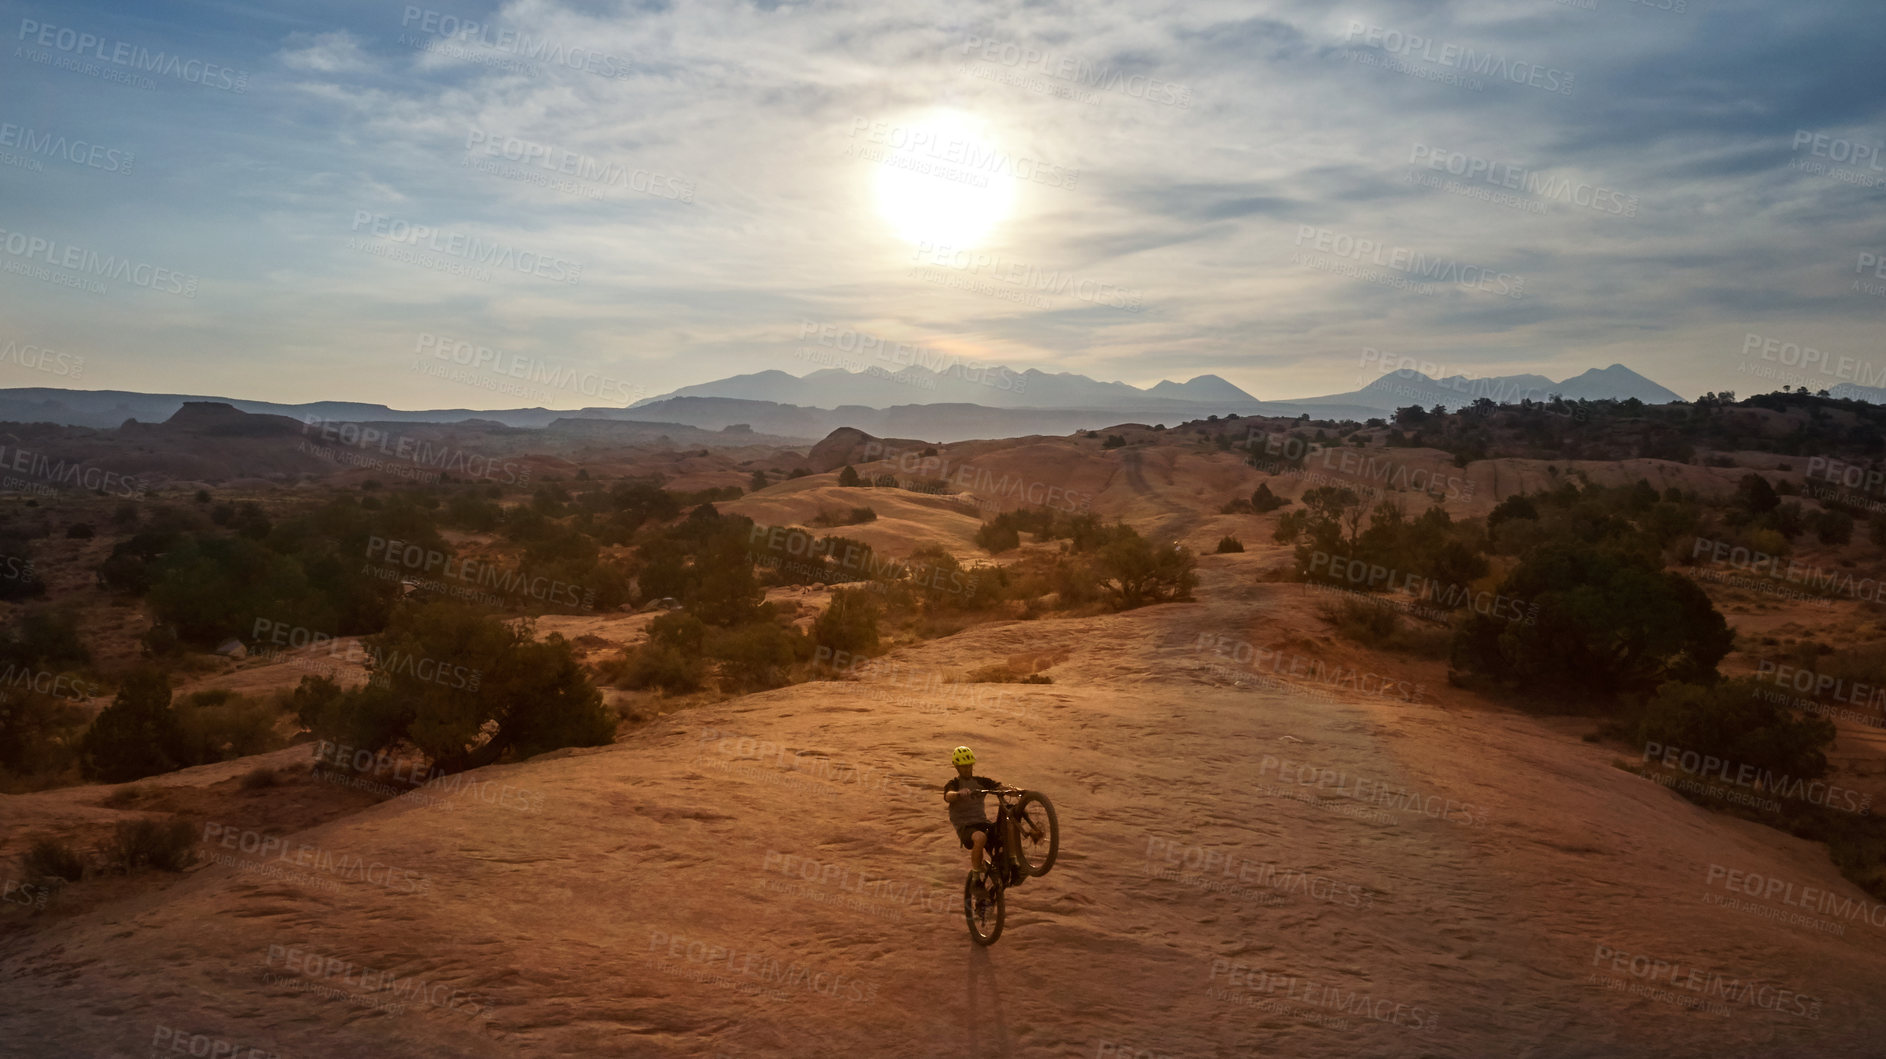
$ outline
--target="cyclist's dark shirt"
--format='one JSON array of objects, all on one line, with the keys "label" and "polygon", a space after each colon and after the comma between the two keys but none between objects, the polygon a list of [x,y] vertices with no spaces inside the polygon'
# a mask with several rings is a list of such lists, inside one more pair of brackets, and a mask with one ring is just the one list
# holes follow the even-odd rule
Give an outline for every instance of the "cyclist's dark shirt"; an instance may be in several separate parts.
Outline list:
[{"label": "cyclist's dark shirt", "polygon": [[966,783],[960,775],[951,778],[942,789],[946,792],[962,789],[972,791],[968,795],[950,803],[948,807],[951,823],[958,828],[973,824],[990,822],[984,804],[987,795],[977,792],[978,788],[992,790],[1000,788],[1001,784],[984,776],[972,776]]}]

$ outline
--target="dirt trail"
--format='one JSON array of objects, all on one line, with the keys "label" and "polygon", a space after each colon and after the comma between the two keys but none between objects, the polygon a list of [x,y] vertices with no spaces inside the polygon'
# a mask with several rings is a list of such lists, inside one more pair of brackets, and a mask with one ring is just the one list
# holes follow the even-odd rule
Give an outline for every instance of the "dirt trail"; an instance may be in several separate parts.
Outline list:
[{"label": "dirt trail", "polygon": [[[1860,897],[1816,846],[1695,808],[1549,724],[1506,713],[1423,706],[1293,675],[1286,684],[1236,645],[1302,624],[1295,586],[1249,586],[1254,561],[1208,557],[1199,599],[1115,616],[991,625],[901,651],[872,680],[802,685],[659,719],[613,746],[478,771],[475,787],[426,801],[411,795],[293,836],[316,851],[302,878],[268,878],[255,867],[213,865],[151,893],[0,940],[0,1055],[141,1055],[167,1031],[296,1055],[705,1055],[1094,1056],[1108,1043],[1170,1055],[1570,1056],[1874,1055],[1886,1021],[1871,1004],[1886,984],[1886,948],[1863,918],[1835,937],[1708,904],[1712,864]],[[973,744],[988,776],[1049,791],[1059,810],[1065,848],[1054,872],[1011,892],[1006,935],[989,951],[969,944],[959,907],[963,862],[937,791],[956,743]],[[1645,981],[1594,957],[1602,947],[1772,987],[1708,1012],[1625,991]],[[1018,655],[1060,655],[1052,685],[951,685],[939,680]],[[1779,988],[1814,997],[1816,1017],[1773,1008]],[[334,971],[312,978],[285,966],[293,951]],[[24,819],[40,795],[8,800]],[[369,1008],[401,995],[404,1011]]]}]

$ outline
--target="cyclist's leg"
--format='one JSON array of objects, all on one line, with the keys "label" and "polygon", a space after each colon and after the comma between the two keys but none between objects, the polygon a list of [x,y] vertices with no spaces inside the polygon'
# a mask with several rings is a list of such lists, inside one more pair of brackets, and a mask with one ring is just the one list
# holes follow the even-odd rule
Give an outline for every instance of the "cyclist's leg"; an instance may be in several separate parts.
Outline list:
[{"label": "cyclist's leg", "polygon": [[981,868],[983,864],[987,835],[987,828],[979,828],[971,830],[971,837],[970,862],[972,871]]}]

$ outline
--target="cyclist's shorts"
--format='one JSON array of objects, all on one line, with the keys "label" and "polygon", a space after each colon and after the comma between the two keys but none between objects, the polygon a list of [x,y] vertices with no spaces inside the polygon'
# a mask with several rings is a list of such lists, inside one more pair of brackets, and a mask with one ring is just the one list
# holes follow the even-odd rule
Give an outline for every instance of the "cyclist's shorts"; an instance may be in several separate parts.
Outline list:
[{"label": "cyclist's shorts", "polygon": [[977,831],[982,831],[985,835],[985,848],[988,847],[993,837],[993,824],[986,822],[966,825],[956,828],[963,848],[968,849],[973,848],[971,836]]}]

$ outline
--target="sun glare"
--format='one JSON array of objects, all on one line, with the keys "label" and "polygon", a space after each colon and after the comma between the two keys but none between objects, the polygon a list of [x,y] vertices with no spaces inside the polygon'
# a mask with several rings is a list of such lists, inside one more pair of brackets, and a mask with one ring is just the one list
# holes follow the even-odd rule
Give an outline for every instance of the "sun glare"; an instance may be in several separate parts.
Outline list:
[{"label": "sun glare", "polygon": [[876,180],[876,199],[879,213],[904,240],[962,249],[979,245],[1010,215],[1016,191],[1007,155],[982,126],[959,111],[945,110],[874,129],[872,138],[881,155]]}]

